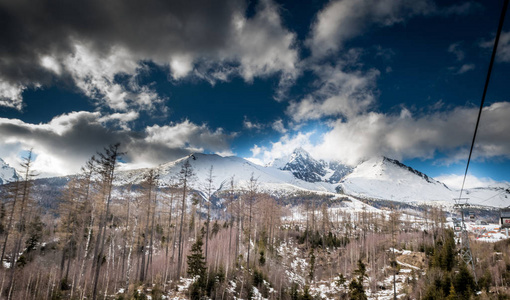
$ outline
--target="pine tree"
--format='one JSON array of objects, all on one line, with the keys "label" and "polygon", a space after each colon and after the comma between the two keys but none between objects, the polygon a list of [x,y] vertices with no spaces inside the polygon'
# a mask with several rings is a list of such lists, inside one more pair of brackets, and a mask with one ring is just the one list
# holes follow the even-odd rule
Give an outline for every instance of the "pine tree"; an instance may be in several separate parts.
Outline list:
[{"label": "pine tree", "polygon": [[475,289],[475,283],[472,275],[467,268],[465,264],[461,263],[459,267],[459,272],[455,275],[453,283],[456,291],[461,299],[470,299],[471,295]]},{"label": "pine tree", "polygon": [[366,275],[366,267],[364,263],[360,260],[358,260],[358,269],[353,272],[358,275],[358,279],[354,278],[353,279],[349,285],[349,299],[356,300],[367,300],[367,297],[364,290],[363,283],[364,278]]},{"label": "pine tree", "polygon": [[204,293],[207,284],[206,275],[206,267],[205,258],[203,254],[202,245],[203,247],[202,235],[200,235],[192,246],[190,255],[187,256],[188,270],[187,269],[188,276],[195,278],[195,281],[190,289],[190,295],[191,299],[200,299]]},{"label": "pine tree", "polygon": [[458,297],[456,293],[455,288],[453,284],[451,284],[450,287],[449,294],[447,298],[445,299],[448,300],[454,300],[458,299]]},{"label": "pine tree", "polygon": [[310,251],[310,264],[309,277],[312,282],[314,278],[315,258],[316,260],[316,258],[314,254],[314,248],[312,247]]}]

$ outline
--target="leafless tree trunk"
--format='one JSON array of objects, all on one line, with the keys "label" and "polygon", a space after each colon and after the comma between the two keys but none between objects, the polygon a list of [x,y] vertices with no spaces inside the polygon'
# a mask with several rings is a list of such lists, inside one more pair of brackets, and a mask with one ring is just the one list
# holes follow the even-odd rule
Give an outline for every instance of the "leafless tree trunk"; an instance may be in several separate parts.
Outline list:
[{"label": "leafless tree trunk", "polygon": [[213,166],[211,166],[209,172],[208,176],[206,180],[207,180],[207,206],[208,206],[207,210],[206,231],[205,256],[205,260],[207,263],[208,251],[209,240],[210,222],[210,217],[211,199],[213,188]]},{"label": "leafless tree trunk", "polygon": [[20,187],[20,183],[19,180],[15,180],[17,181],[12,184],[13,190],[14,188],[12,206],[10,214],[9,221],[8,225],[6,229],[6,235],[5,233],[4,243],[2,248],[2,252],[0,260],[0,268],[3,268],[3,263],[5,255],[5,252],[8,240],[9,235],[12,227],[16,205],[18,197]]},{"label": "leafless tree trunk", "polygon": [[115,144],[105,149],[105,153],[99,153],[99,159],[98,161],[100,170],[100,174],[102,177],[104,186],[103,189],[104,194],[102,199],[106,199],[106,208],[104,214],[102,215],[99,228],[98,243],[100,243],[99,250],[95,258],[95,273],[93,287],[93,300],[97,300],[98,284],[103,257],[104,246],[106,239],[106,229],[110,212],[111,195],[116,164],[119,156],[123,154],[118,151],[120,144]]},{"label": "leafless tree trunk", "polygon": [[250,267],[250,259],[251,241],[252,219],[253,207],[256,199],[256,195],[258,187],[258,183],[256,178],[255,180],[253,173],[252,174],[248,183],[247,196],[247,200],[249,208],[249,212],[248,219],[249,217],[248,232],[248,241],[247,262],[247,269],[251,268]]},{"label": "leafless tree trunk", "polygon": [[177,276],[177,279],[179,279],[181,274],[182,263],[183,255],[183,230],[184,216],[186,208],[186,198],[188,186],[188,182],[190,178],[194,175],[193,170],[188,158],[182,166],[180,173],[180,182],[182,185],[182,198],[181,217],[179,233],[178,252]]}]

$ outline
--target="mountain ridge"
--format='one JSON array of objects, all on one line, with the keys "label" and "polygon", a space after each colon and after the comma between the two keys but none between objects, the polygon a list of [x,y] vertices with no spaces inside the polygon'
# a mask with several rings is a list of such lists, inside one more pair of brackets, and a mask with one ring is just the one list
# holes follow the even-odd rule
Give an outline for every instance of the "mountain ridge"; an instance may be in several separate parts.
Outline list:
[{"label": "mountain ridge", "polygon": [[[195,173],[195,179],[192,184],[192,188],[204,194],[207,189],[206,184],[211,166],[213,167],[213,192],[227,191],[230,187],[230,179],[234,178],[236,189],[246,189],[251,176],[257,180],[259,191],[267,192],[278,197],[302,191],[335,194],[343,194],[362,198],[388,200],[408,203],[449,205],[453,203],[452,199],[458,196],[458,191],[450,188],[443,183],[432,178],[427,175],[404,164],[397,160],[382,156],[370,158],[351,168],[336,162],[329,162],[315,159],[303,149],[296,149],[293,154],[281,161],[286,163],[262,166],[236,156],[223,157],[216,154],[195,153],[156,167],[160,175],[160,185],[165,186],[176,182],[183,163],[188,159]],[[507,188],[495,189],[485,188],[467,189],[465,193],[474,199],[470,203],[498,207],[507,206],[510,198],[510,184]],[[122,186],[141,183],[148,168],[142,168],[116,172],[115,185]]]},{"label": "mountain ridge", "polygon": [[18,180],[20,177],[15,168],[12,167],[6,162],[1,158],[0,159],[0,185]]}]

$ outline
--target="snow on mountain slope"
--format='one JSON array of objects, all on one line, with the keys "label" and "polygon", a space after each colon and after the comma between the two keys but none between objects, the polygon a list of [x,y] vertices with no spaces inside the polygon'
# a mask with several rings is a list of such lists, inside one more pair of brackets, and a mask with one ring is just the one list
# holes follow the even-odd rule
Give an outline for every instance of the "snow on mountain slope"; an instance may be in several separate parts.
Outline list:
[{"label": "snow on mountain slope", "polygon": [[0,185],[5,183],[12,182],[19,178],[19,176],[14,168],[8,165],[5,161],[0,158]]},{"label": "snow on mountain slope", "polygon": [[309,182],[324,182],[337,183],[346,175],[352,171],[353,169],[338,162],[327,162],[323,160],[315,160],[307,151],[302,148],[296,148],[291,155],[285,156],[274,160],[274,161],[267,165],[268,166],[282,170],[290,171],[296,178]]},{"label": "snow on mountain slope", "polygon": [[[473,188],[465,190],[462,197],[467,197],[470,204],[477,205],[489,206],[498,207],[505,207],[510,206],[510,184],[501,183],[497,186]],[[459,197],[459,191],[456,191],[455,197]]]},{"label": "snow on mountain slope", "polygon": [[328,165],[324,162],[315,160],[308,152],[301,148],[297,148],[291,155],[289,161],[280,169],[289,171],[297,178],[301,179],[308,182],[316,182],[323,181],[323,177],[327,174],[326,166]]},{"label": "snow on mountain slope", "polygon": [[[246,187],[249,180],[252,175],[257,180],[260,190],[271,192],[289,192],[302,190],[334,192],[335,185],[324,182],[319,182],[315,183],[307,182],[295,177],[291,172],[267,166],[265,167],[254,164],[240,157],[224,157],[214,154],[201,154],[197,153],[181,159],[162,165],[158,168],[162,184],[169,184],[172,180],[176,181],[182,166],[186,160],[189,160],[196,177],[192,181],[192,187],[204,193],[207,189],[207,180],[211,166],[213,166],[213,181],[214,191],[219,190],[229,190],[230,178],[234,176],[235,185],[237,189]],[[116,184],[126,184],[130,182],[140,183],[148,169],[138,169],[140,170],[122,171],[117,175]]]},{"label": "snow on mountain slope", "polygon": [[[170,184],[177,181],[179,173],[184,162],[188,159],[196,176],[191,183],[193,188],[205,193],[207,189],[207,180],[210,168],[213,165],[213,192],[229,189],[230,179],[234,175],[235,189],[241,189],[246,188],[252,174],[258,183],[259,190],[277,195],[299,191],[330,192],[334,193],[338,187],[340,192],[357,197],[396,201],[410,203],[422,203],[452,206],[454,198],[459,197],[459,191],[450,189],[442,183],[395,160],[383,157],[370,159],[360,164],[353,170],[341,165],[336,167],[331,163],[323,169],[327,172],[319,181],[310,182],[302,179],[310,179],[306,174],[316,174],[313,167],[322,163],[297,150],[298,154],[288,159],[284,165],[295,166],[290,170],[284,170],[274,167],[277,165],[265,166],[256,165],[240,157],[224,157],[213,154],[196,154],[162,165],[158,168],[162,185]],[[501,187],[469,189],[462,195],[470,198],[469,203],[476,205],[501,207],[510,205],[510,186]],[[140,183],[149,169],[139,169],[119,172],[116,177],[116,184]],[[337,176],[344,179],[338,184],[330,180],[336,172],[341,173]],[[299,167],[298,162],[306,165]],[[295,174],[301,172],[301,176]]]},{"label": "snow on mountain slope", "polygon": [[424,174],[402,164],[397,161],[383,157],[376,157],[368,160],[360,164],[348,175],[341,181],[340,186],[344,193],[361,197],[389,200],[404,202],[430,202],[447,203],[452,201],[453,195],[452,191],[443,184],[430,178]]}]

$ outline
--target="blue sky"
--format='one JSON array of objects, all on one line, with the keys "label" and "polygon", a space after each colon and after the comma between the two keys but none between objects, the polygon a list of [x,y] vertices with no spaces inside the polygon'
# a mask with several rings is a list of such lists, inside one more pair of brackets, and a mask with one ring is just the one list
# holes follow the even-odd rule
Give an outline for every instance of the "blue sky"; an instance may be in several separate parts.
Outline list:
[{"label": "blue sky", "polygon": [[[287,154],[297,147],[303,147],[316,158],[339,161],[351,165],[376,154],[395,158],[431,176],[452,179],[463,174],[502,4],[502,1],[470,1],[466,2],[418,0],[252,1],[230,0],[214,1],[150,1],[144,2],[113,0],[115,5],[105,6],[102,0],[90,0],[79,3],[39,3],[36,10],[30,1],[0,1],[0,14],[5,21],[0,32],[0,141],[0,156],[12,165],[27,148],[37,153],[36,166],[44,176],[76,173],[86,159],[109,143],[120,142],[127,152],[124,168],[153,166],[197,151],[241,156],[262,164]],[[507,20],[504,27],[475,150],[471,173],[474,177],[510,182],[510,134],[508,76],[510,69],[510,25]]]}]

